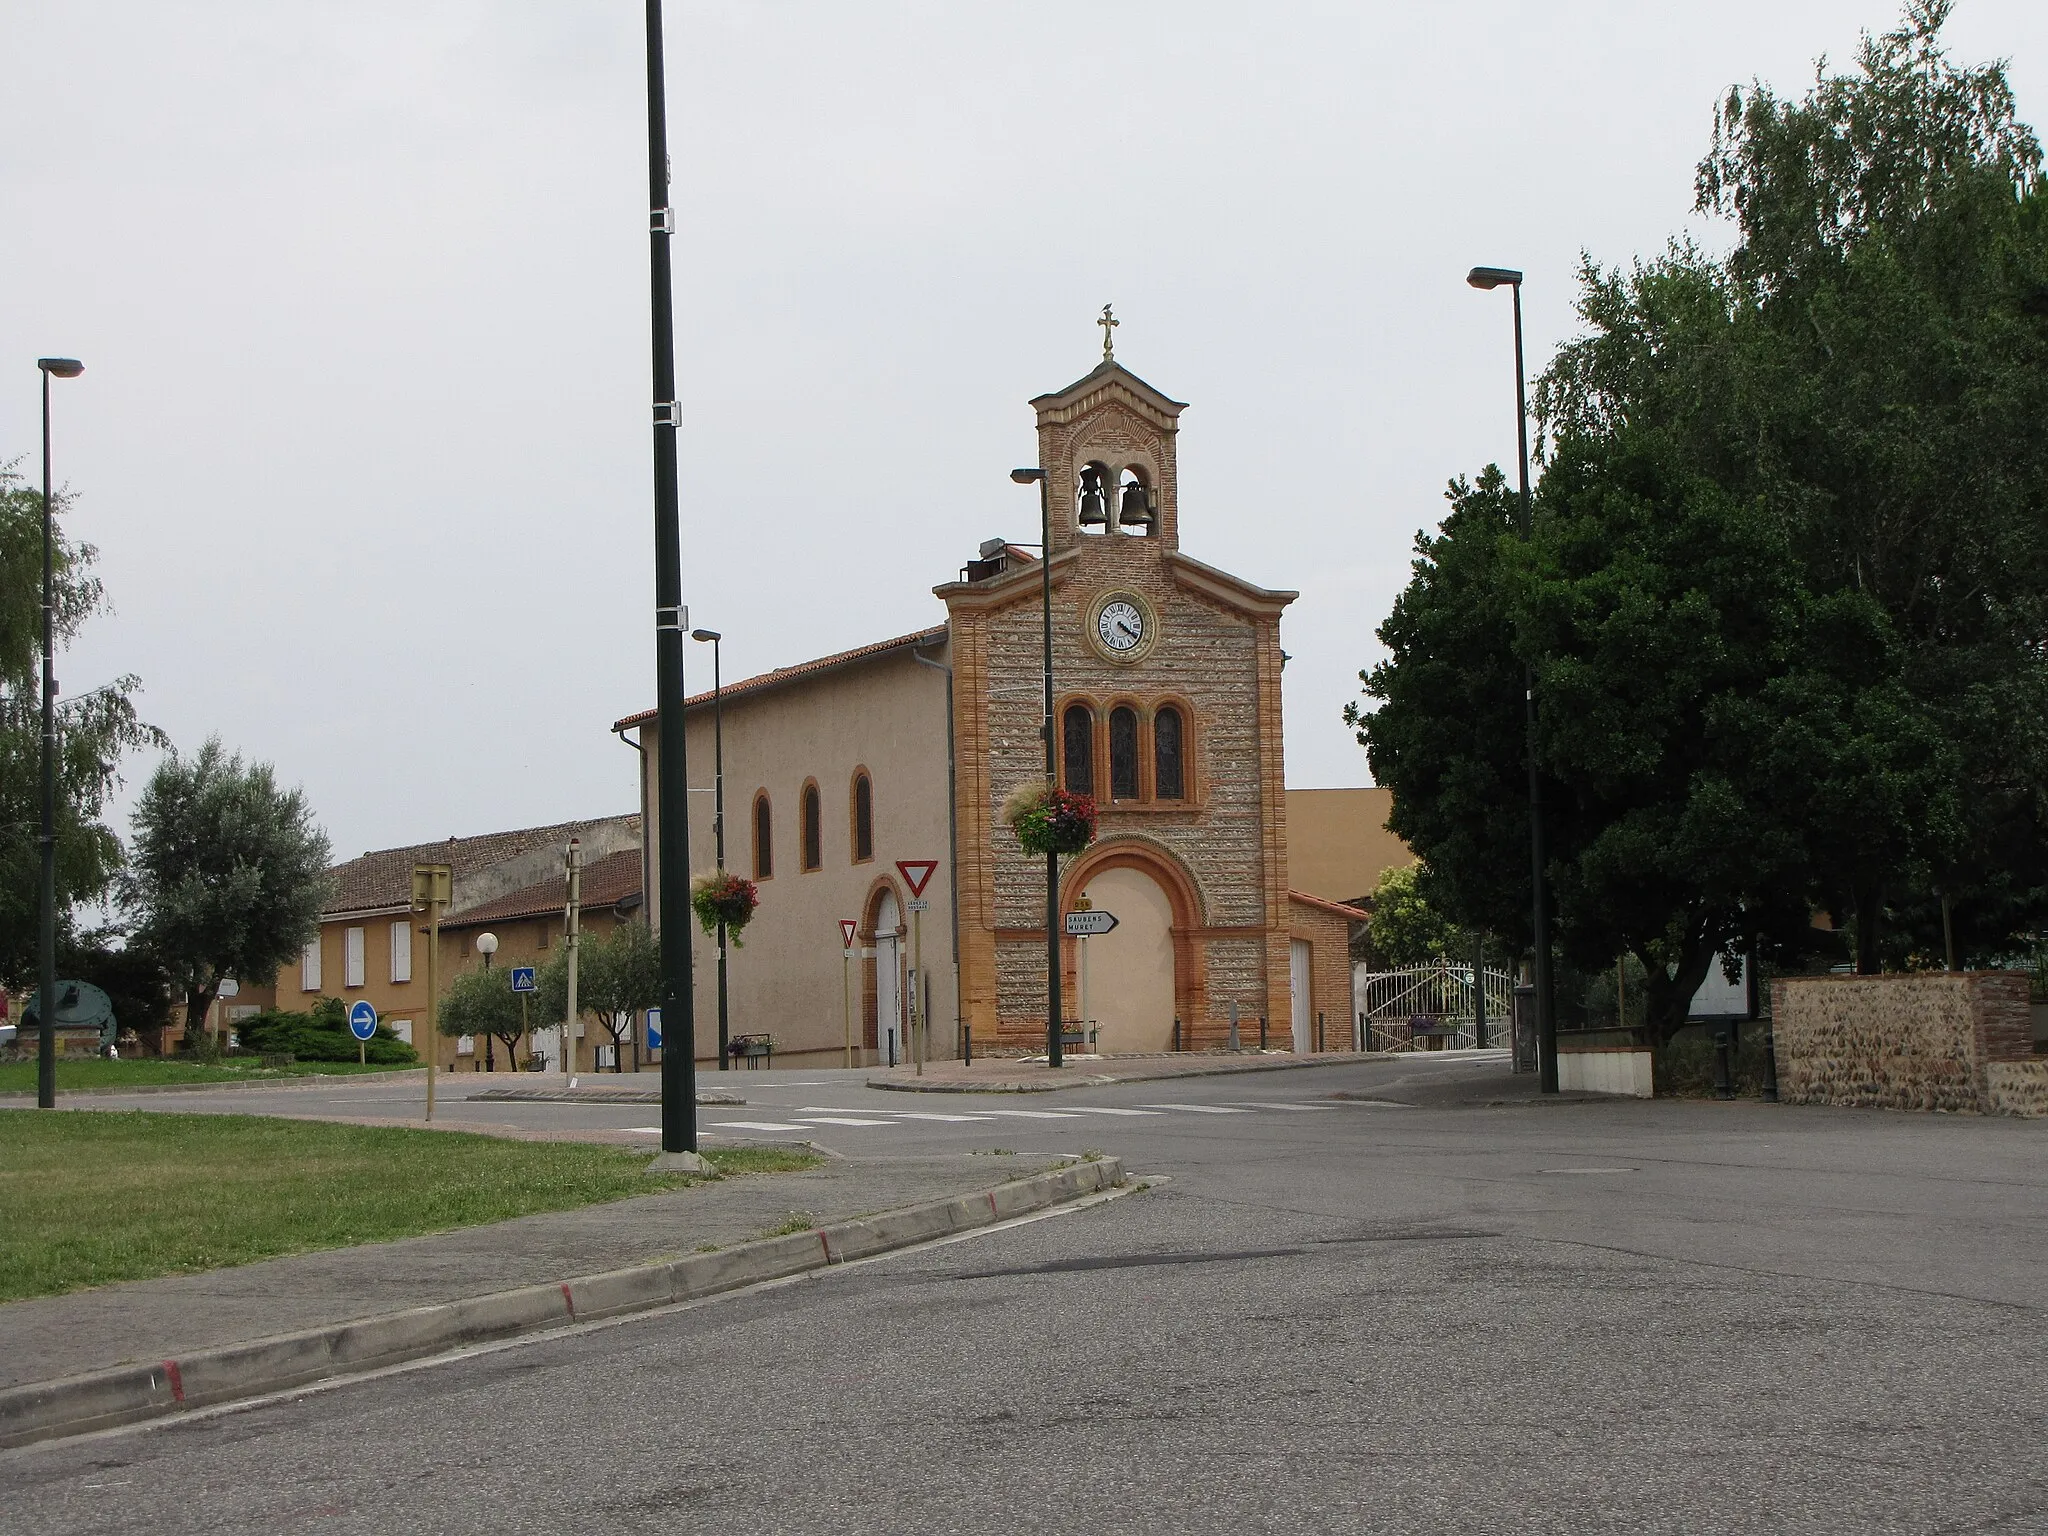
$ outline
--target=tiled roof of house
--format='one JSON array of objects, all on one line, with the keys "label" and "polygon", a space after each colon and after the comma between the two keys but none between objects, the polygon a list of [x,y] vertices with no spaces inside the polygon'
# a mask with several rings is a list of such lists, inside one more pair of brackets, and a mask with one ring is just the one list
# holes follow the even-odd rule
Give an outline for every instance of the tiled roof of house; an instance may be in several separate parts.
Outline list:
[{"label": "tiled roof of house", "polygon": [[1342,916],[1352,921],[1365,922],[1370,920],[1370,914],[1361,908],[1330,900],[1297,890],[1288,890],[1289,899],[1307,906]]},{"label": "tiled roof of house", "polygon": [[[723,696],[728,701],[903,648],[927,645],[946,637],[947,627],[942,625],[781,668],[722,687]],[[659,712],[655,709],[648,709],[620,720],[611,729],[618,731],[652,722]],[[715,697],[711,690],[688,696],[685,702],[686,709],[710,705]]]},{"label": "tiled roof of house", "polygon": [[[566,894],[564,877],[557,875],[462,912],[443,922],[444,928],[463,928],[563,912]],[[642,893],[642,849],[629,847],[584,866],[580,892],[583,909],[612,908]]]},{"label": "tiled roof of house", "polygon": [[592,819],[374,851],[331,869],[333,887],[323,911],[329,914],[407,906],[411,897],[411,870],[416,863],[444,863],[451,866],[456,881],[542,847],[565,844],[570,837],[586,835],[591,829],[617,822],[629,823],[637,835],[638,815]]}]

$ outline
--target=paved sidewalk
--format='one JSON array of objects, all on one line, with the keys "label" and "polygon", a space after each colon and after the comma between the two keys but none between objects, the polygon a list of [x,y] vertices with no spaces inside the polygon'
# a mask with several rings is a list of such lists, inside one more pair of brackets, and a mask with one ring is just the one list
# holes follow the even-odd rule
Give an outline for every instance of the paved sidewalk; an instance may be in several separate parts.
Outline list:
[{"label": "paved sidewalk", "polygon": [[[921,1076],[909,1064],[871,1072],[866,1084],[873,1088],[915,1092],[988,1093],[1042,1092],[1125,1082],[1288,1070],[1390,1059],[1385,1053],[1330,1052],[1311,1055],[1253,1050],[1238,1052],[1196,1052],[1106,1056],[1067,1056],[1064,1065],[1055,1071],[1041,1059],[984,1058],[967,1065],[955,1060],[927,1062]],[[1504,1051],[1431,1053],[1444,1058],[1504,1056]]]},{"label": "paved sidewalk", "polygon": [[365,1245],[0,1305],[0,1389],[116,1365],[172,1358],[195,1350],[646,1263],[760,1237],[800,1210],[820,1225],[930,1200],[981,1191],[1052,1165],[1057,1159],[960,1155],[830,1161],[805,1173],[737,1176],[660,1194],[387,1243]]}]

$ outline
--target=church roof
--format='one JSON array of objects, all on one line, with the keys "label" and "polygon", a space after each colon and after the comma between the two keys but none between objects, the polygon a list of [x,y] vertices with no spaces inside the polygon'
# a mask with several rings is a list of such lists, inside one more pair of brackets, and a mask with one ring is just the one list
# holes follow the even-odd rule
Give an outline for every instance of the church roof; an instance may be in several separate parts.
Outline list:
[{"label": "church roof", "polygon": [[1036,397],[1027,403],[1035,407],[1054,402],[1096,386],[1112,378],[1118,378],[1153,398],[1153,403],[1177,413],[1186,407],[1187,403],[1174,400],[1114,360],[1105,360],[1084,376],[1062,389]]},{"label": "church roof", "polygon": [[[945,624],[781,668],[724,686],[720,691],[727,700],[751,695],[902,649],[921,647],[945,638],[948,632]],[[616,732],[650,723],[658,717],[658,709],[647,709],[617,721],[611,729]],[[709,690],[686,697],[685,710],[710,705],[714,699],[714,692]]]}]

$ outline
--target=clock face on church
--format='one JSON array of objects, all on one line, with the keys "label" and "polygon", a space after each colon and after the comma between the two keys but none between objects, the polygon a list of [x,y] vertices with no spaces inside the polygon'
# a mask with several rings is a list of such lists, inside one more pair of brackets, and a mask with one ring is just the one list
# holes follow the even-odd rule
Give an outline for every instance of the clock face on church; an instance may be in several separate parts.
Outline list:
[{"label": "clock face on church", "polygon": [[1150,603],[1139,594],[1127,592],[1110,592],[1098,597],[1092,607],[1089,637],[1098,652],[1114,662],[1134,662],[1149,652],[1157,639],[1158,621]]}]

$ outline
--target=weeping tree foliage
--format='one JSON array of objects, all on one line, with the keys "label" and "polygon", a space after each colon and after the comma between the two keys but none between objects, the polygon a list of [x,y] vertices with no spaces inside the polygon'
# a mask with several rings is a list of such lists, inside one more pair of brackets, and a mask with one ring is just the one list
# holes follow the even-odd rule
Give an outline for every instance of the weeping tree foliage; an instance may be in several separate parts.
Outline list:
[{"label": "weeping tree foliage", "polygon": [[173,753],[153,774],[134,811],[131,861],[122,879],[124,900],[137,919],[135,935],[160,960],[186,999],[186,1038],[197,1039],[223,978],[269,978],[318,934],[321,909],[329,891],[329,846],[300,790],[280,790],[269,763],[246,764],[213,737],[189,759]]},{"label": "weeping tree foliage", "polygon": [[[34,984],[40,926],[41,706],[40,683],[42,534],[42,498],[11,465],[0,465],[0,982],[17,990]],[[104,895],[121,863],[120,840],[100,819],[118,779],[119,762],[130,749],[162,745],[161,734],[139,720],[133,702],[139,679],[126,675],[69,700],[60,695],[58,712],[56,881],[60,944],[71,942],[75,906]],[[67,498],[58,495],[53,550],[54,635],[62,649],[106,606],[101,584],[90,572],[97,552],[90,545],[74,543],[62,531]]]},{"label": "weeping tree foliage", "polygon": [[1993,953],[2048,914],[2048,433],[2048,207],[2034,135],[2018,121],[2001,66],[1957,67],[1938,44],[1949,6],[1928,1],[1795,102],[1756,86],[1723,101],[1696,189],[1700,208],[1732,217],[1740,239],[1725,259],[1681,243],[1627,270],[1581,270],[1582,335],[1562,348],[1536,389],[1545,455],[1531,539],[1517,537],[1514,501],[1497,469],[1454,485],[1441,529],[1418,538],[1413,577],[1379,633],[1390,658],[1362,676],[1366,701],[1348,710],[1379,782],[1395,790],[1394,828],[1425,861],[1424,892],[1451,920],[1528,940],[1527,818],[1521,669],[1534,670],[1541,717],[1534,748],[1543,783],[1560,949],[1590,972],[1626,952],[1642,963],[1650,1020],[1667,1036],[1712,962],[1761,938],[1767,953],[1811,948],[1810,909],[1853,915],[1860,966],[1927,951],[1936,887],[1951,895],[1967,953]]}]

